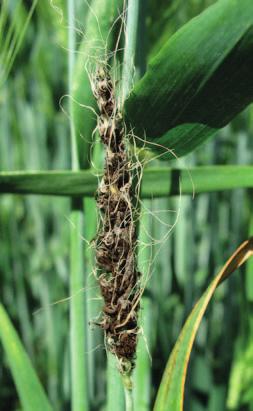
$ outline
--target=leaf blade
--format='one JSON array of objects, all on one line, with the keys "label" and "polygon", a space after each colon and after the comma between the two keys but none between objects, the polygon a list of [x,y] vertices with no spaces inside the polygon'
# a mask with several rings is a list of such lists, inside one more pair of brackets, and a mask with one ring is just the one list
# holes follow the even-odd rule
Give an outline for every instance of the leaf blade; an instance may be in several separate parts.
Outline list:
[{"label": "leaf blade", "polygon": [[[168,167],[144,169],[141,193],[141,198],[159,198],[181,194],[185,195],[194,193],[197,194],[239,188],[248,188],[253,187],[253,166],[203,166],[184,169],[168,168]],[[0,194],[8,193],[19,194],[51,195],[60,196],[82,196],[93,197],[97,188],[97,177],[92,170],[88,170],[76,172],[55,170],[47,172],[30,171],[10,172],[0,172]]]},{"label": "leaf blade", "polygon": [[[177,156],[183,155],[192,150],[219,129],[224,126],[253,100],[253,82],[251,74],[253,67],[253,3],[248,0],[243,0],[243,4],[237,0],[220,0],[184,26],[167,42],[161,50],[152,60],[144,77],[137,83],[125,104],[125,114],[127,123],[133,127],[135,134],[141,136],[145,135],[147,142],[155,142],[173,150]],[[167,153],[162,158],[172,158],[171,154]],[[157,147],[152,146],[151,149],[161,152]]]},{"label": "leaf blade", "polygon": [[49,403],[42,386],[38,379],[30,360],[24,349],[20,340],[2,304],[0,304],[0,339],[7,355],[9,364],[14,380],[24,411],[32,411],[36,410],[41,411],[53,411]]},{"label": "leaf blade", "polygon": [[202,296],[195,305],[186,322],[180,334],[168,361],[157,396],[154,408],[154,411],[169,411],[167,410],[179,411],[183,411],[183,405],[184,389],[187,369],[192,348],[199,326],[208,305],[218,285],[227,278],[249,258],[253,255],[253,237],[241,244],[219,272]]}]

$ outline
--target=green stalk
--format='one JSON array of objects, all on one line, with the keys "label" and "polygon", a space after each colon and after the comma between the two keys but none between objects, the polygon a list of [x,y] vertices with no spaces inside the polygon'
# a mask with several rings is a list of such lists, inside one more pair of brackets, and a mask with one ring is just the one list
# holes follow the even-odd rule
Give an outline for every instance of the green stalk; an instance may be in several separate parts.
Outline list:
[{"label": "green stalk", "polygon": [[[127,5],[127,19],[125,37],[125,46],[122,77],[122,104],[123,104],[131,89],[133,82],[135,62],[136,47],[138,26],[139,8],[139,0],[128,0]],[[133,394],[132,387],[127,386],[126,382],[124,384],[125,407],[126,411],[133,411]],[[115,382],[120,378],[119,373],[115,374]]]},{"label": "green stalk", "polygon": [[72,295],[70,306],[70,327],[71,371],[72,394],[71,398],[72,402],[72,411],[81,411],[88,410],[87,383],[87,363],[86,365],[87,358],[85,353],[86,351],[86,334],[85,325],[86,321],[85,314],[85,305],[84,296],[86,295],[79,292],[84,286],[83,263],[83,245],[80,236],[80,230],[83,226],[83,222],[82,203],[77,204],[73,202],[71,216],[71,222],[73,226],[71,230],[71,235],[70,239],[71,243],[70,266],[70,295]]},{"label": "green stalk", "polygon": [[[89,393],[89,397],[92,404],[95,403],[96,396],[101,394],[96,392],[96,377],[101,370],[98,368],[104,359],[101,350],[94,350],[101,344],[102,334],[100,327],[93,328],[89,327],[87,332],[88,336],[87,343],[87,350],[89,353],[88,357]],[[95,259],[94,250],[91,246],[85,247],[85,262],[86,260],[85,272],[87,289],[86,293],[87,309],[87,315],[88,321],[93,321],[101,310],[102,301],[98,299],[98,284],[96,276],[94,273],[94,265]],[[96,202],[94,198],[85,198],[84,202],[86,223],[85,226],[85,238],[91,243],[96,236],[97,230],[97,221],[98,219],[96,207]],[[102,167],[102,149],[100,139],[96,138],[92,158],[92,165],[94,165],[94,176],[97,169]],[[99,389],[103,390],[103,386],[100,385]]]},{"label": "green stalk", "polygon": [[[149,296],[143,295],[140,302],[140,313],[139,320],[140,334],[138,340],[136,357],[136,366],[133,375],[133,394],[132,403],[128,408],[137,411],[148,411],[150,407],[151,368],[151,361],[149,351],[151,340],[151,325],[153,321],[152,316],[153,308]],[[146,34],[145,25],[146,7],[145,0],[129,1],[129,13],[131,17],[128,21],[128,25],[127,39],[130,43],[125,54],[124,66],[126,79],[126,89],[124,89],[124,99],[130,93],[132,85],[145,73],[146,65],[146,57],[145,42]],[[139,240],[142,244],[139,248],[138,255],[138,266],[142,274],[141,283],[141,288],[145,288],[150,269],[149,265],[152,253],[152,250],[146,245],[151,241],[147,233],[149,233],[150,218],[145,213],[145,207],[140,219]],[[143,201],[148,210],[151,206],[151,201]],[[126,395],[126,405],[128,402],[128,395]],[[136,199],[138,208],[138,199]]]},{"label": "green stalk", "polygon": [[[75,54],[74,56],[75,46],[75,34],[74,30],[75,18],[74,0],[68,0],[68,25],[69,23],[68,32],[68,87],[70,96],[72,96],[73,86],[73,76],[75,60]],[[79,165],[77,140],[73,118],[73,104],[71,98],[69,98],[70,123],[71,150],[71,158],[72,170],[79,170]]]},{"label": "green stalk", "polygon": [[[70,342],[71,374],[71,406],[72,411],[85,411],[89,409],[87,390],[88,383],[87,378],[87,370],[86,343],[86,332],[85,299],[84,301],[85,294],[79,292],[85,285],[84,279],[83,254],[83,245],[81,237],[83,230],[83,202],[81,197],[72,201],[72,209],[70,219],[72,224],[70,241],[71,243],[70,266],[70,293],[73,297],[70,301]],[[68,60],[68,65],[69,69],[68,76],[68,82],[69,94],[72,95],[73,73],[74,64],[75,34],[74,29],[75,19],[74,0],[68,0]],[[70,120],[71,144],[71,150],[72,170],[75,171],[79,170],[79,165],[76,134],[73,119],[73,111],[72,102],[70,98],[69,102]]]},{"label": "green stalk", "polygon": [[125,396],[125,407],[126,411],[132,411],[133,409],[133,399],[132,392],[129,388],[128,390],[125,386],[124,390]]},{"label": "green stalk", "polygon": [[[133,377],[134,407],[134,411],[147,411],[150,407],[151,368],[151,360],[149,354],[151,335],[152,314],[153,308],[149,297],[144,295],[143,294],[141,301],[141,306],[139,324],[141,332],[139,336],[137,348],[137,355],[136,366]],[[141,287],[145,287],[146,279],[148,278],[150,269],[149,265],[151,257],[150,247],[145,244],[150,243],[150,238],[147,233],[150,233],[150,216],[146,213],[140,217],[140,225],[139,240],[141,243],[138,255],[138,266],[142,275]],[[151,200],[144,200],[144,204],[149,210],[151,206]]]},{"label": "green stalk", "polygon": [[[117,410],[123,411],[125,403],[124,395],[124,391],[121,377],[119,372],[117,368],[117,361],[115,357],[109,351],[107,354],[107,403],[106,410],[109,411],[119,411]],[[131,410],[125,410],[127,411],[132,411]]]},{"label": "green stalk", "polygon": [[136,50],[137,35],[138,27],[138,21],[140,0],[128,0],[127,11],[127,16],[126,33],[125,42],[124,61],[122,77],[123,81],[122,88],[122,101],[124,102],[130,91],[133,84],[135,56]]},{"label": "green stalk", "polygon": [[[134,61],[135,54],[138,22],[139,6],[139,0],[128,0],[127,7],[127,18],[125,42],[124,61],[122,77],[122,92],[121,90],[122,105],[129,92],[133,83]],[[108,357],[107,390],[107,410],[110,411],[115,409],[115,393],[117,393],[120,402],[121,404],[125,396],[125,407],[126,411],[133,411],[133,405],[132,390],[125,386],[123,392],[122,382],[120,374],[116,369],[115,361],[110,354]],[[125,409],[121,407],[116,409]]]},{"label": "green stalk", "polygon": [[[94,320],[97,316],[101,309],[100,303],[97,299],[98,290],[97,287],[97,281],[93,273],[94,267],[94,252],[93,247],[89,246],[85,248],[85,269],[86,285],[87,289],[85,290],[86,298],[86,302],[87,318],[88,322]],[[89,353],[88,358],[88,365],[89,397],[92,404],[93,404],[96,398],[96,394],[95,390],[96,384],[96,365],[95,360],[101,354],[94,348],[98,347],[101,341],[99,340],[100,334],[100,329],[88,327],[87,334],[87,352]],[[95,237],[97,229],[96,201],[92,198],[85,198],[84,202],[85,214],[85,238],[91,242]]]}]

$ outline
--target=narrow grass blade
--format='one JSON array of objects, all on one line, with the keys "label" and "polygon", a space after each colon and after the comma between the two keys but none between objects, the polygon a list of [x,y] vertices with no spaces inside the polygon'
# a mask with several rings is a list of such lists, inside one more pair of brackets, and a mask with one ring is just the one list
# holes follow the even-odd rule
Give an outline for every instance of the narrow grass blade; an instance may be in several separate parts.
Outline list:
[{"label": "narrow grass blade", "polygon": [[241,244],[214,279],[210,285],[194,307],[185,324],[174,348],[171,354],[166,367],[158,393],[155,404],[154,411],[183,411],[184,390],[186,375],[190,356],[195,337],[202,318],[215,291],[219,284],[229,277],[232,273],[250,258],[253,254],[253,238],[250,239]]},{"label": "narrow grass blade", "polygon": [[[242,188],[248,188],[253,187],[253,166],[234,166],[202,166],[185,169],[163,168],[152,168],[144,170],[142,185],[141,196],[143,198],[165,197],[180,194],[180,189],[182,195],[189,195]],[[61,196],[83,196],[94,197],[97,186],[97,178],[91,170],[85,171],[68,171],[30,172],[19,171],[17,172],[0,172],[0,193],[27,194],[39,194]]]},{"label": "narrow grass blade", "polygon": [[4,348],[15,383],[21,402],[24,411],[53,411],[48,401],[43,388],[40,383],[29,358],[25,351],[19,338],[3,306],[0,303],[0,338]]},{"label": "narrow grass blade", "polygon": [[[21,47],[28,27],[38,1],[39,0],[33,0],[32,4],[24,22],[19,31],[13,34],[12,32],[13,28],[11,25],[10,30],[10,39],[12,38],[10,44],[6,43],[6,48],[4,44],[3,55],[0,50],[0,58],[1,64],[4,68],[0,78],[0,87],[6,80],[10,72],[17,55]],[[22,7],[22,1],[19,6]],[[19,5],[16,9],[18,10]],[[15,24],[14,22],[11,23]],[[18,17],[18,12],[17,15]]]},{"label": "narrow grass blade", "polygon": [[18,172],[0,172],[0,193],[7,193],[30,194],[54,195],[75,196],[85,196],[83,195],[93,196],[97,185],[97,177],[93,175],[93,173],[89,171],[63,171],[41,172],[27,172],[22,171]]},{"label": "narrow grass blade", "polygon": [[[157,55],[151,60],[145,75],[136,85],[125,103],[125,109],[126,119],[136,135],[147,140],[146,146],[163,154],[162,159],[173,158],[173,154],[165,149],[170,149],[178,156],[186,154],[227,124],[253,100],[253,82],[251,73],[253,69],[253,4],[251,0],[219,0],[197,17],[191,20],[170,38]],[[137,139],[137,145],[142,143]]]},{"label": "narrow grass blade", "polygon": [[[3,0],[1,5],[0,14],[0,40],[1,50],[3,47],[3,35],[5,26],[6,26],[8,15],[7,0]],[[5,37],[6,39],[6,36]]]}]

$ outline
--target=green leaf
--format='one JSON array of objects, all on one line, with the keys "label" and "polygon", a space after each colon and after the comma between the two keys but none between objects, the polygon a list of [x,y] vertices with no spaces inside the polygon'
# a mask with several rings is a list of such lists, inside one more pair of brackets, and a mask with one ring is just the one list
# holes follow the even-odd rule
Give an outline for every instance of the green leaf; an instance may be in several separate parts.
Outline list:
[{"label": "green leaf", "polygon": [[15,383],[24,411],[53,411],[46,396],[43,388],[40,383],[29,358],[25,351],[19,338],[2,304],[0,304],[0,339],[3,345]]},{"label": "green leaf", "polygon": [[[253,100],[253,2],[249,0],[220,0],[197,17],[193,19],[172,36],[159,52],[151,61],[144,77],[137,83],[125,104],[125,115],[127,123],[133,127],[135,134],[140,137],[145,136],[147,142],[158,144],[170,149],[178,156],[188,153],[221,128],[227,124]],[[150,148],[160,152],[165,152],[164,148],[146,144]],[[162,158],[172,158],[171,154],[167,152]]]},{"label": "green leaf", "polygon": [[[240,188],[248,188],[253,187],[253,166],[236,166],[204,166],[185,169],[168,168],[168,167],[145,169],[142,182],[141,197],[146,198],[164,197],[182,194],[196,194]],[[33,194],[64,196],[79,196],[94,197],[97,188],[98,178],[91,169],[77,172],[67,171],[58,171],[40,172],[36,171],[0,172],[0,193]]]},{"label": "green leaf", "polygon": [[201,320],[214,293],[219,284],[227,278],[249,258],[253,255],[253,237],[240,245],[211,283],[205,292],[194,307],[185,324],[182,330],[175,346],[169,358],[159,389],[155,404],[154,411],[183,411],[184,388],[186,376],[190,355],[196,334],[200,324]]}]

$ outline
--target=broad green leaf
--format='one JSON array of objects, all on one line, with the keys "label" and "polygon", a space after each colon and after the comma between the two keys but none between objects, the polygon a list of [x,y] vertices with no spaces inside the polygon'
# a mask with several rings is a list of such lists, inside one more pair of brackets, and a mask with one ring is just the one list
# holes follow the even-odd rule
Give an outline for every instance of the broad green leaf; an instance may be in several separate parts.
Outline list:
[{"label": "broad green leaf", "polygon": [[36,374],[29,358],[25,351],[19,338],[2,304],[0,304],[0,339],[7,357],[8,361],[21,402],[24,411],[53,411],[50,405],[43,389]]},{"label": "broad green leaf", "polygon": [[[253,0],[220,0],[197,17],[193,19],[172,36],[156,56],[152,59],[144,76],[135,86],[125,104],[125,113],[126,121],[133,127],[135,135],[147,139],[147,147],[161,152],[165,152],[164,148],[151,144],[161,145],[174,151],[177,156],[183,155],[189,152],[228,123],[253,100]],[[163,158],[171,158],[170,153],[166,153]]]},{"label": "broad green leaf", "polygon": [[[190,195],[230,189],[253,187],[253,166],[202,166],[186,169],[167,168],[169,167],[144,169],[142,182],[141,197],[146,198],[164,197],[182,194],[190,194]],[[27,172],[0,172],[0,193],[33,194],[64,196],[79,196],[94,197],[97,188],[98,178],[91,170],[76,172],[69,171]]]},{"label": "broad green leaf", "polygon": [[184,389],[186,376],[190,355],[196,334],[198,330],[201,320],[216,289],[222,281],[223,281],[227,278],[249,258],[253,255],[253,237],[241,244],[214,279],[194,307],[183,328],[168,361],[159,389],[155,404],[154,411],[183,411]]},{"label": "broad green leaf", "polygon": [[207,7],[216,2],[216,0],[188,0],[187,2],[183,2],[180,0],[167,0],[158,2],[155,0],[149,0],[149,13],[152,17],[152,20],[148,21],[148,33],[149,37],[148,45],[150,49],[149,52],[149,56],[151,57],[155,56],[170,36],[171,36],[184,24],[192,18],[201,13]]}]

